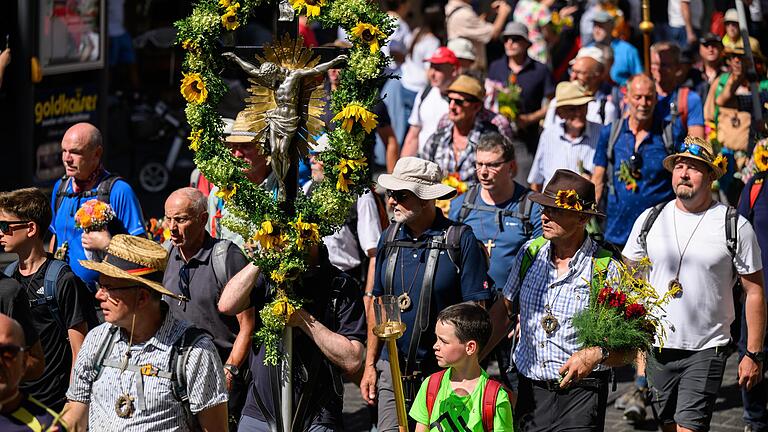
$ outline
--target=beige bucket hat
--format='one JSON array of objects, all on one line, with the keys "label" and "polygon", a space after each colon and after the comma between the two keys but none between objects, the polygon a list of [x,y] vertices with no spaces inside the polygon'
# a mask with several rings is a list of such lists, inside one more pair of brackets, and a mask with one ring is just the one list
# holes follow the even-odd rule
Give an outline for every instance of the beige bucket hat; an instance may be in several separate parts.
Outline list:
[{"label": "beige bucket hat", "polygon": [[442,199],[447,199],[453,197],[456,193],[455,189],[442,183],[443,174],[440,168],[436,163],[415,157],[405,157],[398,160],[392,174],[383,174],[379,176],[377,183],[382,187],[389,190],[407,190],[412,192],[419,198],[423,200]]}]

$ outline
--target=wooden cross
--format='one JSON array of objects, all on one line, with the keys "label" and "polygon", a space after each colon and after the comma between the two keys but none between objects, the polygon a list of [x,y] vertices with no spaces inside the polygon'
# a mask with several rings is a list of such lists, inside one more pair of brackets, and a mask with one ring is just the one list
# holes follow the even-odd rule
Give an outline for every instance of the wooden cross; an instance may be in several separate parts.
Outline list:
[{"label": "wooden cross", "polygon": [[492,249],[497,246],[496,245],[493,240],[494,239],[488,239],[486,243],[484,245],[486,249],[488,256],[490,257],[492,253]]}]

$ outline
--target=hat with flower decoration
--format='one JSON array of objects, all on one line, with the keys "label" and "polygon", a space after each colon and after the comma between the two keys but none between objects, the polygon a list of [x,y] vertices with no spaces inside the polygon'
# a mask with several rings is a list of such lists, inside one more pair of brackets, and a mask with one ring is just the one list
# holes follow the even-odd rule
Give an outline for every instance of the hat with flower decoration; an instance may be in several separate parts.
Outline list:
[{"label": "hat with flower decoration", "polygon": [[593,183],[575,172],[565,169],[558,169],[541,193],[534,193],[530,195],[530,200],[543,206],[563,209],[581,213],[604,217],[605,215],[597,210],[597,205],[595,199],[595,187]]},{"label": "hat with flower decoration", "polygon": [[716,178],[720,178],[727,170],[728,161],[721,153],[715,154],[712,146],[709,142],[701,138],[691,136],[687,136],[684,140],[682,145],[678,147],[677,152],[666,157],[663,161],[663,165],[668,171],[672,172],[677,159],[681,157],[698,160],[707,164],[712,170],[716,176]]}]

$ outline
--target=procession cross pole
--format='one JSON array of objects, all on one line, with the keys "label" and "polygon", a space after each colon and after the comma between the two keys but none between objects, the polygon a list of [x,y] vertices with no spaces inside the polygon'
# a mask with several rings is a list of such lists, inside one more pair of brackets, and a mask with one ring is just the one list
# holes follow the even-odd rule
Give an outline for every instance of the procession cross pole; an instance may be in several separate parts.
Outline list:
[{"label": "procession cross pole", "polygon": [[643,39],[644,45],[643,49],[645,74],[650,75],[650,37],[655,25],[650,21],[650,0],[642,0],[642,13],[643,19],[639,26],[640,29],[643,33]]},{"label": "procession cross pole", "polygon": [[[736,0],[735,3],[737,12],[740,31],[740,36],[745,54],[749,61],[746,73],[749,83],[750,90],[752,95],[752,107],[754,124],[762,126],[763,118],[758,85],[759,79],[756,72],[754,58],[750,42],[746,16],[746,11],[742,0]],[[756,130],[760,130],[758,127]]]}]

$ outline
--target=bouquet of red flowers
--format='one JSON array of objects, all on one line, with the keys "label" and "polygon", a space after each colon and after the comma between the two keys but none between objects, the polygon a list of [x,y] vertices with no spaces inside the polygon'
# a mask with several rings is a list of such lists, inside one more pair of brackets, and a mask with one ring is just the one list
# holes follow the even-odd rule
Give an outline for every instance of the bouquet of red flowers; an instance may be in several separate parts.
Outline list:
[{"label": "bouquet of red flowers", "polygon": [[661,322],[664,312],[663,308],[677,292],[673,289],[660,297],[643,276],[650,266],[650,261],[645,259],[632,268],[619,263],[618,277],[609,277],[604,274],[592,284],[590,306],[573,317],[573,326],[577,330],[579,341],[583,346],[600,346],[612,351],[635,350],[649,350],[657,337],[662,345],[665,335]]}]

